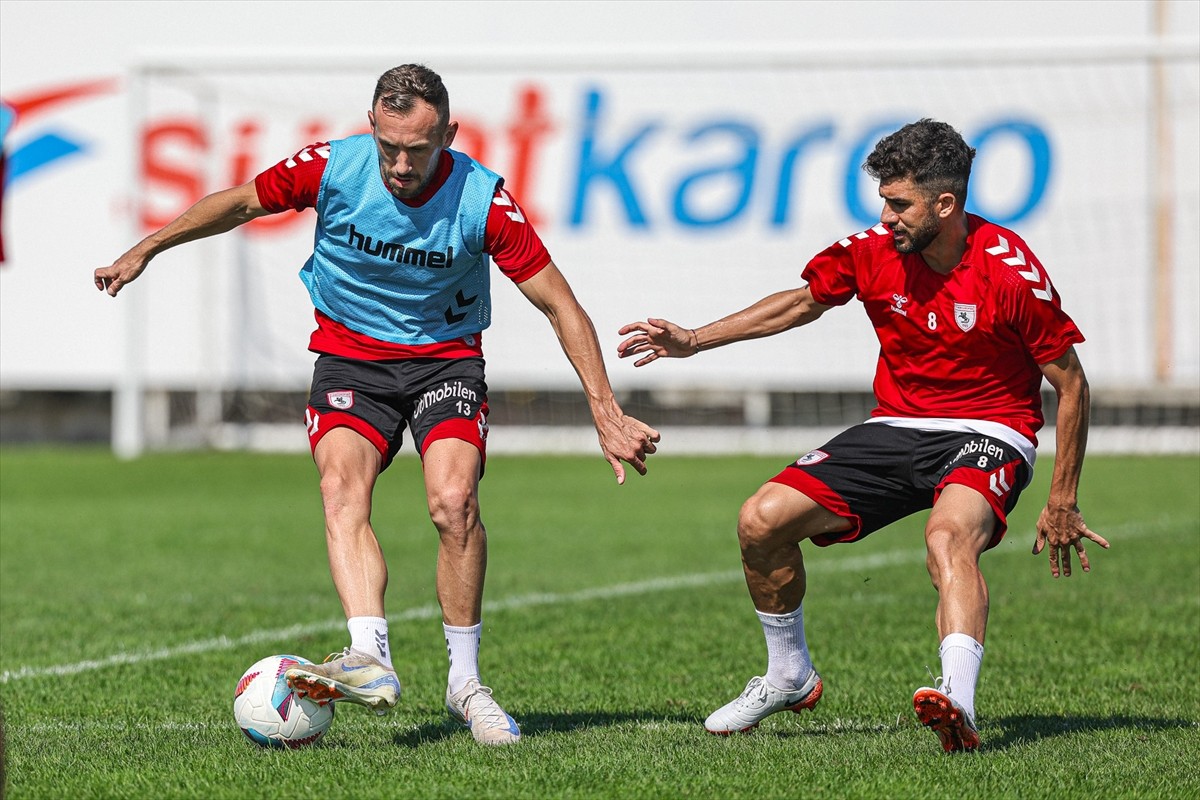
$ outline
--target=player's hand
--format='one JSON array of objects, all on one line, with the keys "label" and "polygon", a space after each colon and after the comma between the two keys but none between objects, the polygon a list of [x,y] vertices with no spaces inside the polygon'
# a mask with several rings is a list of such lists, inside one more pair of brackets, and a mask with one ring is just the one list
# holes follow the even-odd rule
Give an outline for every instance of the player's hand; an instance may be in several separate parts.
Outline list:
[{"label": "player's hand", "polygon": [[1084,548],[1083,539],[1090,539],[1106,549],[1110,546],[1106,540],[1088,528],[1077,506],[1048,504],[1042,511],[1037,522],[1037,533],[1032,552],[1037,556],[1049,545],[1050,570],[1053,577],[1070,577],[1072,573],[1071,554],[1073,548],[1077,554],[1083,571],[1090,572],[1090,565]]},{"label": "player's hand", "polygon": [[137,278],[146,268],[148,260],[126,253],[109,266],[96,269],[94,273],[94,282],[97,289],[115,297],[124,286]]},{"label": "player's hand", "polygon": [[626,462],[642,475],[647,473],[646,459],[657,450],[657,444],[661,438],[659,432],[637,419],[623,414],[619,414],[604,421],[597,420],[597,429],[602,450],[613,469],[619,485],[623,484],[625,479],[625,470],[622,462]]},{"label": "player's hand", "polygon": [[663,357],[683,358],[693,355],[700,350],[694,330],[683,328],[667,320],[648,317],[645,322],[639,321],[625,325],[617,332],[621,335],[634,334],[619,344],[617,350],[619,358],[624,358],[645,355],[633,364],[636,368],[645,365]]}]

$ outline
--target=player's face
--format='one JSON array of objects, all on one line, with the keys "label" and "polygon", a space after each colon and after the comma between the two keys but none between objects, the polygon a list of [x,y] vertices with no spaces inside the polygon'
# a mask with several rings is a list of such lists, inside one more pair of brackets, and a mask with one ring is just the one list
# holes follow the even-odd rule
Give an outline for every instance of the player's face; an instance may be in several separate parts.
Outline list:
[{"label": "player's face", "polygon": [[418,196],[429,184],[435,173],[442,149],[450,145],[457,130],[457,123],[452,122],[444,126],[439,123],[436,108],[422,101],[417,101],[413,109],[404,114],[393,112],[378,104],[369,114],[373,137],[376,143],[381,177],[390,193],[398,199],[410,199]]},{"label": "player's face", "polygon": [[906,178],[880,183],[879,194],[884,201],[880,221],[892,231],[896,250],[902,254],[919,253],[931,244],[941,231],[940,200],[931,201],[927,194],[917,188],[911,179]]}]

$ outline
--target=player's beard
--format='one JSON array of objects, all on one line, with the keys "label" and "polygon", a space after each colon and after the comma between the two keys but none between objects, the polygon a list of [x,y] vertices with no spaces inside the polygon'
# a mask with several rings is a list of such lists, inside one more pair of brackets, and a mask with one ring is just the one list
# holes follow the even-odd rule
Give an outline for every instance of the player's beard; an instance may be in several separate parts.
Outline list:
[{"label": "player's beard", "polygon": [[[893,239],[897,252],[902,254],[919,253],[931,244],[940,232],[939,219],[931,214],[920,226],[903,231],[904,241]],[[893,235],[895,236],[896,230],[893,226]]]},{"label": "player's beard", "polygon": [[403,189],[396,186],[393,182],[392,176],[385,165],[380,163],[380,174],[387,190],[394,197],[401,200],[410,200],[420,195],[426,188],[429,182],[428,178],[418,180],[415,185]]}]

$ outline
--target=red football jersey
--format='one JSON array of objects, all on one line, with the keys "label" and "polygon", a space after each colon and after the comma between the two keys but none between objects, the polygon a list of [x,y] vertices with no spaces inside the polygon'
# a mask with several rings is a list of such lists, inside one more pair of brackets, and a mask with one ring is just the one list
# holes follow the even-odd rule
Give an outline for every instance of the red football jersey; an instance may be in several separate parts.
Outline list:
[{"label": "red football jersey", "polygon": [[1043,424],[1040,389],[1043,376],[1038,366],[1055,360],[1084,338],[1065,311],[1047,273],[1022,239],[1009,230],[969,214],[967,247],[960,264],[945,276],[928,267],[919,253],[901,254],[896,251],[890,229],[881,224],[836,243],[812,259],[803,272],[815,300],[826,305],[844,305],[854,296],[862,301],[881,344],[873,388],[878,405],[872,417],[932,418],[982,420],[1004,424],[1036,443],[1036,432]]},{"label": "red football jersey", "polygon": [[[548,265],[551,259],[542,241],[509,192],[500,186],[493,197],[485,229],[484,248],[501,272],[517,284],[532,277]],[[316,317],[318,326],[310,341],[310,351],[370,360],[424,357],[447,358],[482,354],[481,336],[430,345],[409,346],[380,341],[351,330],[318,311]],[[269,212],[298,211],[315,206],[329,152],[328,143],[319,142],[309,146],[258,175],[254,181],[260,202]],[[453,166],[453,158],[443,151],[434,176],[429,185],[418,197],[400,202],[413,207],[422,205],[444,184]]]}]

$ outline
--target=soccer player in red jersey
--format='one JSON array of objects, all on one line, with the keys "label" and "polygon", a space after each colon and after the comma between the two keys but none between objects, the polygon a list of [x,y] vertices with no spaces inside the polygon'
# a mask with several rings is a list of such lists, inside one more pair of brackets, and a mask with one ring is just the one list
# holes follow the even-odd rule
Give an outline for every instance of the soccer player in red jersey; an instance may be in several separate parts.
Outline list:
[{"label": "soccer player in red jersey", "polygon": [[449,713],[485,745],[518,742],[521,730],[480,681],[478,663],[482,597],[487,552],[477,487],[484,468],[488,410],[481,335],[490,322],[489,258],[548,319],[584,389],[604,455],[623,484],[626,462],[642,475],[660,437],[654,429],[623,413],[612,392],[593,325],[500,177],[466,155],[449,149],[459,125],[450,119],[448,94],[439,75],[421,65],[404,65],[380,76],[368,116],[372,133],[313,144],[240,186],[213,193],[94,275],[95,286],[113,296],[140,275],[154,256],[178,244],[227,231],[266,214],[314,207],[318,218],[313,254],[300,272],[316,308],[317,328],[309,342],[317,357],[306,416],[312,453],[319,473],[330,570],[348,622],[352,644],[320,665],[297,666],[286,673],[294,690],[319,702],[347,700],[384,713],[397,702],[401,687],[392,664],[384,606],[388,569],[369,516],[376,479],[398,452],[407,426],[422,459],[428,511],[440,537],[436,583],[450,663],[445,701]]},{"label": "soccer player in red jersey", "polygon": [[1042,417],[1040,387],[1043,376],[1058,394],[1056,456],[1048,502],[1038,519],[1034,554],[1049,546],[1050,574],[1071,576],[1071,550],[1088,572],[1085,538],[1107,548],[1109,544],[1086,526],[1076,502],[1088,427],[1089,389],[1073,345],[1083,341],[1040,262],[1017,234],[964,211],[973,150],[950,125],[926,119],[904,127],[880,141],[863,166],[878,182],[883,205],[879,225],[842,240],[812,258],[801,275],[807,285],[770,295],[743,310],[693,330],[656,317],[623,326],[618,353],[641,367],[663,357],[682,358],[733,342],[773,335],[813,322],[832,307],[860,300],[881,344],[873,388],[878,405],[869,419],[804,455],[765,484],[742,507],[737,524],[745,577],[765,634],[768,654],[767,674],[752,678],[741,695],[709,716],[705,728],[716,735],[748,731],[773,712],[814,708],[824,688],[806,648],[802,611],[806,577],[800,542],[810,540],[819,546],[856,541],[916,511],[932,509],[925,527],[928,572],[939,597],[936,614],[942,675],[934,687],[919,688],[912,699],[919,720],[937,733],[945,752],[977,749],[974,701],[988,612],[988,590],[979,566],[980,554],[1000,542],[1018,497],[1031,478]]}]

